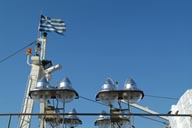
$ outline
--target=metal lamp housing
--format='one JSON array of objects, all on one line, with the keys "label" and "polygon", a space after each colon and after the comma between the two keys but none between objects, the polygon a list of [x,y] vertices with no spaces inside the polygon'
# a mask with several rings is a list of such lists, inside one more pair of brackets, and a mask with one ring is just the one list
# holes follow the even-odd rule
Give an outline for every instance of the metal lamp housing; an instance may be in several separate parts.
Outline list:
[{"label": "metal lamp housing", "polygon": [[104,112],[103,110],[101,115],[99,115],[99,117],[95,122],[95,126],[98,126],[100,128],[107,128],[111,126],[111,121],[109,117],[103,114],[106,114],[105,110]]},{"label": "metal lamp housing", "polygon": [[73,108],[69,113],[69,114],[65,119],[65,123],[67,127],[72,128],[77,127],[77,126],[82,124],[82,122],[75,114],[77,113],[75,109]]},{"label": "metal lamp housing", "polygon": [[51,88],[46,78],[47,77],[44,77],[37,82],[37,86],[29,92],[30,97],[33,99],[41,102],[45,102],[47,100],[51,98],[51,94],[50,94],[51,92]]},{"label": "metal lamp housing", "polygon": [[115,84],[111,78],[107,78],[107,79],[103,85],[100,91],[101,92],[98,92],[96,96],[96,100],[98,100],[105,104],[109,104],[109,105],[113,104],[114,101],[118,99],[118,93],[116,92],[117,88]]},{"label": "metal lamp housing", "polygon": [[71,82],[68,77],[65,77],[60,83],[60,85],[56,92],[56,97],[59,101],[67,103],[70,102],[76,98],[77,98],[79,97],[77,92],[72,88],[72,86]]},{"label": "metal lamp housing", "polygon": [[122,94],[122,100],[123,100],[128,103],[136,103],[140,101],[144,96],[144,95],[143,91],[142,91],[138,89],[134,80],[130,78],[130,79],[127,80],[124,85],[124,90]]}]

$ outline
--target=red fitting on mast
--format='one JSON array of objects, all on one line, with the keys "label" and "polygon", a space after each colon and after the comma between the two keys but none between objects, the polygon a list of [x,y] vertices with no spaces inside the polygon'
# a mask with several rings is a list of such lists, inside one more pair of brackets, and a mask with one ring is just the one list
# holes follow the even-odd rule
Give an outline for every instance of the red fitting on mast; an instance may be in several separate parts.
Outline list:
[{"label": "red fitting on mast", "polygon": [[26,53],[27,55],[31,55],[32,51],[32,49],[31,48],[27,48]]}]

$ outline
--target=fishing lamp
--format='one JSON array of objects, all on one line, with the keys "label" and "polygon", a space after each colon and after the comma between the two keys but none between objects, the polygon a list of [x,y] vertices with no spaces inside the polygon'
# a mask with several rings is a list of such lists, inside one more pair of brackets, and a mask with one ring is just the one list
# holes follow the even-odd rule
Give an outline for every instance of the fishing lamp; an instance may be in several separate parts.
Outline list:
[{"label": "fishing lamp", "polygon": [[72,86],[71,82],[68,77],[65,77],[60,83],[60,85],[57,90],[56,93],[56,97],[60,102],[64,102],[66,103],[70,102],[74,99],[77,98],[75,99],[79,98],[79,96],[77,92],[72,88]]},{"label": "fishing lamp", "polygon": [[107,78],[100,91],[97,93],[96,98],[97,101],[100,101],[105,104],[112,105],[114,101],[118,99],[118,93],[116,92],[117,88],[115,84],[111,78]]},{"label": "fishing lamp", "polygon": [[32,99],[37,100],[41,102],[45,102],[47,100],[51,98],[51,88],[46,78],[47,77],[45,77],[41,78],[37,83],[37,86],[29,92],[29,95]]},{"label": "fishing lamp", "polygon": [[128,103],[136,103],[140,101],[144,96],[144,95],[143,91],[139,90],[136,85],[135,81],[131,78],[127,80],[124,85],[124,90],[122,94],[122,100]]},{"label": "fishing lamp", "polygon": [[65,118],[64,120],[66,125],[68,128],[72,128],[77,127],[77,126],[82,124],[82,122],[75,114],[77,113],[75,109],[74,108],[68,113],[70,114],[66,117]]},{"label": "fishing lamp", "polygon": [[111,121],[109,117],[109,116],[104,115],[107,113],[104,111],[103,110],[100,116],[99,114],[99,118],[95,121],[94,125],[95,123],[95,126],[98,126],[100,128],[106,128],[110,127],[111,123]]}]

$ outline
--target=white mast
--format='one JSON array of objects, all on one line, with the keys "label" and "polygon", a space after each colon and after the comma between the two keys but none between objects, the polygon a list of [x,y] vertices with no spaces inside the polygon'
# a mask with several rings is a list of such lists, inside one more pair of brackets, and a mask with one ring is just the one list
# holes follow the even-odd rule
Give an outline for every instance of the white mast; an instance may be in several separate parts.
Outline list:
[{"label": "white mast", "polygon": [[[44,70],[42,66],[41,65],[41,61],[45,59],[46,43],[46,41],[47,33],[42,33],[41,37],[38,39],[37,43],[41,43],[41,47],[36,46],[36,55],[32,56],[31,57],[32,64],[29,64],[29,61],[30,53],[28,53],[28,58],[27,62],[31,67],[31,71],[29,75],[28,81],[25,94],[24,99],[22,110],[22,113],[32,113],[33,109],[33,105],[34,101],[29,96],[29,91],[34,88],[36,87],[37,82],[40,78],[44,76]],[[19,128],[30,128],[31,116],[29,115],[23,115],[25,116],[20,116],[18,127]],[[41,108],[43,107],[44,109],[44,104],[40,104],[40,110],[41,114],[45,110]],[[38,51],[39,53],[41,55],[38,55]]]}]

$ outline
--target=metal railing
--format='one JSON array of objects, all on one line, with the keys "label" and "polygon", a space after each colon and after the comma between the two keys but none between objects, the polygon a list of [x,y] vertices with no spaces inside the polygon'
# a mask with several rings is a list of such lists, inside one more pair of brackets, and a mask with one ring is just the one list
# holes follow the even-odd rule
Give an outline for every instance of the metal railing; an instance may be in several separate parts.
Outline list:
[{"label": "metal railing", "polygon": [[8,121],[7,128],[11,128],[11,123],[12,117],[26,116],[27,115],[40,117],[41,116],[60,116],[61,119],[63,115],[67,116],[68,115],[85,116],[97,116],[101,115],[108,116],[123,116],[121,115],[128,116],[135,116],[150,117],[154,116],[157,117],[161,116],[170,117],[192,117],[192,114],[154,114],[138,113],[118,114],[104,113],[106,114],[102,113],[78,113],[72,114],[74,113],[47,113],[45,114],[41,113],[0,113],[0,117],[8,117]]}]

